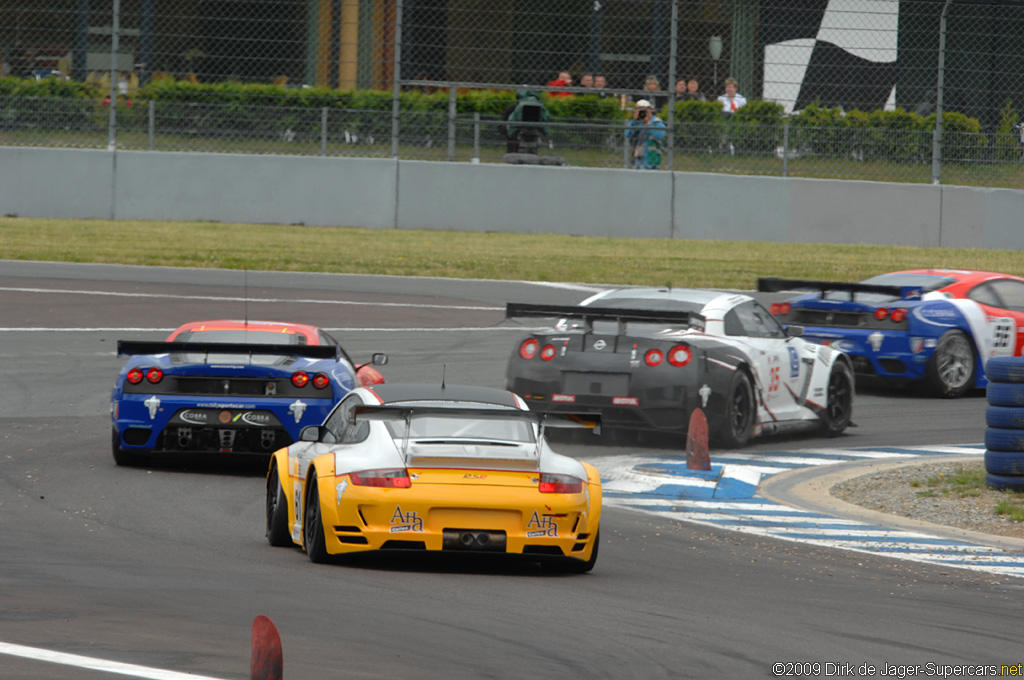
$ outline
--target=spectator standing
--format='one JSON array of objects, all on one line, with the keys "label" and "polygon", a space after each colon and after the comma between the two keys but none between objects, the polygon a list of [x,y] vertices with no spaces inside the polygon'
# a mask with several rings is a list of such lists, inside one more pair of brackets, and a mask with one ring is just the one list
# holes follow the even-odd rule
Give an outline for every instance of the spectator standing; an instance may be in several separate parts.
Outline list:
[{"label": "spectator standing", "polygon": [[706,96],[700,91],[698,79],[694,78],[690,78],[687,82],[685,100],[706,101]]},{"label": "spectator standing", "polygon": [[579,83],[580,87],[589,88],[594,88],[594,76],[590,73],[585,73],[581,75]]},{"label": "spectator standing", "polygon": [[738,93],[738,81],[734,78],[726,78],[724,85],[725,89],[725,93],[717,98],[723,107],[723,111],[728,115],[733,115],[736,111],[747,103],[746,97]]},{"label": "spectator standing", "polygon": [[613,93],[607,91],[607,81],[605,76],[601,74],[596,74],[594,77],[594,87],[597,91],[598,98],[604,98],[614,96]]},{"label": "spectator standing", "polygon": [[653,75],[649,75],[645,80],[644,86],[644,90],[652,93],[648,95],[646,101],[652,102],[654,109],[659,111],[667,105],[669,98],[665,95],[657,95],[653,94],[661,89],[660,83],[657,77]]},{"label": "spectator standing", "polygon": [[687,89],[687,82],[686,78],[681,78],[676,81],[674,88],[674,102],[678,102],[686,100]]},{"label": "spectator standing", "polygon": [[625,133],[627,142],[633,147],[633,155],[633,169],[659,169],[663,151],[663,147],[667,132],[665,124],[656,114],[650,101],[641,99],[635,105],[633,116]]},{"label": "spectator standing", "polygon": [[[549,81],[548,86],[551,87],[571,87],[573,83],[571,74],[567,71],[561,71],[556,79]],[[570,92],[550,91],[548,96],[555,97],[565,97],[572,96]]]}]

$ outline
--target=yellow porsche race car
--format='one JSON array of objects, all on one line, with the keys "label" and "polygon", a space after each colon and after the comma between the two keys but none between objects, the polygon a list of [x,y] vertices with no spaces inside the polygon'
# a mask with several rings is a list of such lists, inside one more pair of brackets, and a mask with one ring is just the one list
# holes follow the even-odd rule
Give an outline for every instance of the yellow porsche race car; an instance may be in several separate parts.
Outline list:
[{"label": "yellow porsche race car", "polygon": [[519,554],[557,571],[584,572],[593,569],[598,553],[602,490],[598,471],[591,465],[555,452],[547,443],[543,430],[550,427],[599,428],[599,416],[592,414],[543,414],[531,412],[521,398],[509,391],[478,387],[402,384],[384,384],[354,389],[338,404],[321,425],[303,428],[299,441],[272,454],[267,480],[266,534],[271,546],[302,546],[312,562],[326,562],[331,556],[376,550],[408,550]]}]

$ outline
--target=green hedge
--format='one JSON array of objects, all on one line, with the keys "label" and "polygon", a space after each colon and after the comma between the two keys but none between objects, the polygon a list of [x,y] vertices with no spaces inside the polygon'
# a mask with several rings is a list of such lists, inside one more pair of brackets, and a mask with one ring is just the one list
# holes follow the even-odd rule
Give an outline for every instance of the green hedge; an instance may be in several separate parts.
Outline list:
[{"label": "green hedge", "polygon": [[[145,130],[148,125],[148,102],[155,101],[156,128],[204,136],[319,137],[322,111],[327,108],[332,134],[349,134],[364,139],[388,140],[391,133],[392,92],[388,91],[293,88],[272,85],[232,83],[203,84],[167,79],[149,83],[132,96],[132,106],[120,102],[118,125],[123,129]],[[798,154],[921,162],[930,158],[935,115],[924,117],[903,110],[862,112],[809,106],[787,118],[781,105],[772,102],[753,100],[731,117],[725,117],[717,100],[705,102],[685,101],[674,104],[676,148],[686,152],[702,152],[728,142],[737,154],[773,155],[782,144],[784,122],[790,123],[790,145]],[[109,114],[105,92],[93,85],[54,79],[35,80],[0,78],[0,125],[74,129],[105,126]],[[1021,119],[1008,100],[992,144],[980,131],[979,121],[956,112],[944,113],[943,160],[957,162],[984,160],[1019,161],[1022,153],[1013,127]],[[403,142],[447,138],[448,91],[424,92],[415,90],[402,93],[400,101]],[[552,119],[558,122],[607,124],[619,128],[632,113],[615,98],[543,96]],[[515,102],[514,90],[471,90],[458,93],[455,107],[461,120],[478,113],[484,121],[499,121],[507,107]],[[551,135],[560,141],[588,146],[619,138],[618,129],[555,129]],[[502,139],[499,125],[483,126],[483,142],[492,144]],[[473,127],[459,124],[459,143],[471,139]],[[658,113],[667,121],[667,107]]]}]

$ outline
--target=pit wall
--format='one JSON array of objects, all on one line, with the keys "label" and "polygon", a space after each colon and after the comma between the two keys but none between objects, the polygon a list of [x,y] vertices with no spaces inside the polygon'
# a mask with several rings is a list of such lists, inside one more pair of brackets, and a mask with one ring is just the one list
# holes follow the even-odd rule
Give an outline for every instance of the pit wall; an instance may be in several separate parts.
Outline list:
[{"label": "pit wall", "polygon": [[564,234],[584,236],[662,238],[1015,249],[1024,249],[1024,191],[954,186],[525,165],[454,163],[363,158],[272,156],[0,147],[0,216],[232,222],[348,226],[378,229],[431,229]]}]

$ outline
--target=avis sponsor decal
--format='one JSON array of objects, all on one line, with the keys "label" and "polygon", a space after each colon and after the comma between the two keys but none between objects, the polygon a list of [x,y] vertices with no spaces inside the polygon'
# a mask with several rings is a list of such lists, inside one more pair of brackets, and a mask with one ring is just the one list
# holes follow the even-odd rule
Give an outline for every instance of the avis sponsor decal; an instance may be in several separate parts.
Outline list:
[{"label": "avis sponsor decal", "polygon": [[557,525],[552,517],[547,515],[541,515],[535,510],[533,514],[526,526],[527,532],[526,536],[529,538],[544,537],[544,536],[558,538],[558,529]]},{"label": "avis sponsor decal", "polygon": [[395,511],[391,519],[390,533],[411,532],[423,532],[423,521],[416,512],[411,511],[407,513],[403,513],[400,506],[396,506]]}]

